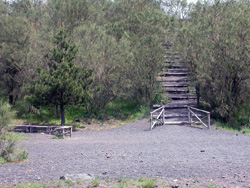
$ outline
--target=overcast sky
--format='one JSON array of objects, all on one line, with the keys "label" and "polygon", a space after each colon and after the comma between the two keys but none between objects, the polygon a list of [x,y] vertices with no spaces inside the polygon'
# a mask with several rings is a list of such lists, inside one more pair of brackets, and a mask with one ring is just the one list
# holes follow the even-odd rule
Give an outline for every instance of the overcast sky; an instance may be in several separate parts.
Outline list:
[{"label": "overcast sky", "polygon": [[190,2],[196,3],[198,1],[196,0],[187,0],[188,3],[192,3]]}]

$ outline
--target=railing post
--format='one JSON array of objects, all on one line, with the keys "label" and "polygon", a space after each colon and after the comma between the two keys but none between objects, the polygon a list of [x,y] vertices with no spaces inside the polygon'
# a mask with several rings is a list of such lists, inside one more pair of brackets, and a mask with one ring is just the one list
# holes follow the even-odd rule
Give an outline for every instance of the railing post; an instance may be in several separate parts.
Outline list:
[{"label": "railing post", "polygon": [[188,107],[188,120],[191,125],[191,113],[188,105],[187,109]]},{"label": "railing post", "polygon": [[208,129],[210,129],[210,113],[208,113]]},{"label": "railing post", "polygon": [[165,107],[163,105],[163,125],[165,125]]},{"label": "railing post", "polygon": [[150,111],[150,130],[152,130],[152,113]]}]

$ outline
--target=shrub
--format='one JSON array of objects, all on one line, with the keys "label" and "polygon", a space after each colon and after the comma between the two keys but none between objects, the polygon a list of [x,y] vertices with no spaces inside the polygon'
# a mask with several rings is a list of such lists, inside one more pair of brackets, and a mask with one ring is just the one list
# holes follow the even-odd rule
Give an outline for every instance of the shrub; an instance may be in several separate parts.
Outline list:
[{"label": "shrub", "polygon": [[10,105],[8,104],[6,104],[2,101],[0,101],[0,133],[4,132],[5,131],[10,129],[10,124],[15,115],[15,112],[11,111]]},{"label": "shrub", "polygon": [[19,134],[7,132],[11,129],[10,124],[13,118],[14,118],[15,112],[11,111],[11,109],[9,105],[4,103],[0,100],[0,163],[4,164],[5,163],[7,162],[20,161],[28,158],[28,154],[26,151],[21,148],[17,148],[16,146],[19,141],[22,140],[18,135]]}]

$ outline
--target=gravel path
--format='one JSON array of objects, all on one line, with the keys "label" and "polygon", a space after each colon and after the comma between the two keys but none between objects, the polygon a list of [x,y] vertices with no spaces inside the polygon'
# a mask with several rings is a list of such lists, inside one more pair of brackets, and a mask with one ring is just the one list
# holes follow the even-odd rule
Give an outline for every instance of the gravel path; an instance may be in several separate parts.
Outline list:
[{"label": "gravel path", "polygon": [[158,127],[152,131],[145,131],[148,126],[148,122],[144,119],[119,128],[99,131],[82,131],[74,132],[72,138],[64,139],[52,139],[52,135],[32,134],[28,141],[23,142],[24,147],[29,151],[29,161],[20,163],[13,163],[5,165],[0,165],[0,186],[14,184],[22,182],[41,182],[45,181],[58,180],[60,176],[67,174],[88,173],[94,174],[96,177],[104,179],[108,178],[117,179],[121,177],[126,178],[152,177],[156,178],[161,177],[165,177],[175,179],[202,179],[219,181],[227,183],[228,187],[249,187],[250,183],[250,136],[217,130],[209,130],[183,126],[164,126]]}]

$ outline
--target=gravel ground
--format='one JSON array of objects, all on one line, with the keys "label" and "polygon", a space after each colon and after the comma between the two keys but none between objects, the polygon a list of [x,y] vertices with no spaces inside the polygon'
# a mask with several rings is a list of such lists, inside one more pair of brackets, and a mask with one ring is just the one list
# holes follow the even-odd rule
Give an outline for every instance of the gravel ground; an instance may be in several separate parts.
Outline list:
[{"label": "gravel ground", "polygon": [[212,181],[224,187],[250,187],[250,136],[246,135],[218,130],[209,130],[185,126],[164,126],[158,127],[151,131],[145,131],[148,127],[147,120],[143,119],[119,128],[97,131],[91,130],[74,132],[72,138],[63,139],[53,139],[53,136],[42,134],[32,134],[28,141],[24,141],[23,146],[29,151],[29,160],[21,163],[12,163],[5,165],[0,165],[0,187],[6,185],[11,185],[24,182],[41,182],[58,180],[60,176],[67,174],[89,173],[94,174],[96,178],[107,179],[131,178],[135,179],[140,177],[167,178],[180,181]]}]

